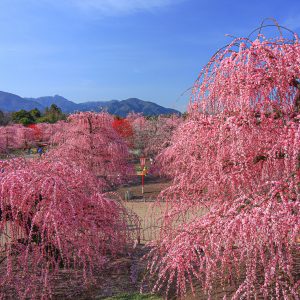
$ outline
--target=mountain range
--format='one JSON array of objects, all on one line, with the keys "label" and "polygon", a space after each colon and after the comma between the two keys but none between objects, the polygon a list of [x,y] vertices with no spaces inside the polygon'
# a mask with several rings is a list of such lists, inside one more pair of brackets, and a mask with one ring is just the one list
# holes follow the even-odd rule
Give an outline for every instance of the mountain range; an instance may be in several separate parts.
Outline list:
[{"label": "mountain range", "polygon": [[152,115],[169,114],[180,114],[180,112],[174,109],[163,107],[155,103],[141,100],[137,98],[131,98],[124,100],[119,100],[101,101],[77,103],[71,101],[59,95],[34,98],[23,98],[17,95],[1,91],[0,92],[0,110],[7,112],[14,112],[22,109],[29,110],[36,108],[42,111],[54,104],[61,108],[64,113],[72,113],[78,111],[106,111],[111,114],[118,115],[124,118],[129,112],[142,113],[146,116]]}]

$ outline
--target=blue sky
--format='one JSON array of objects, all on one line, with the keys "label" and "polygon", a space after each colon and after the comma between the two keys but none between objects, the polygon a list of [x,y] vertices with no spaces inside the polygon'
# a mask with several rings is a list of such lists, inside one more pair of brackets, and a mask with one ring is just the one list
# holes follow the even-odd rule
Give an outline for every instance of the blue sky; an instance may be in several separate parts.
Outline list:
[{"label": "blue sky", "polygon": [[300,0],[262,0],[258,1],[200,0],[0,0],[0,89],[26,97],[34,97],[58,94],[76,102],[117,99],[124,99],[134,97],[155,102],[168,107],[185,110],[187,103],[187,97],[180,97],[181,93],[192,85],[202,67],[216,50],[231,41],[224,35],[246,36],[266,17],[275,17],[280,23],[300,34]]}]

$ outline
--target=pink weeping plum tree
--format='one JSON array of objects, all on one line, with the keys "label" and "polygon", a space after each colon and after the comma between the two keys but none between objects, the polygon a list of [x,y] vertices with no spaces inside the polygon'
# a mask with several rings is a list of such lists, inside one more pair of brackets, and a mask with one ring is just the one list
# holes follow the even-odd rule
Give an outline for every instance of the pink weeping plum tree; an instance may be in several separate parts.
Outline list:
[{"label": "pink weeping plum tree", "polygon": [[[117,202],[98,193],[97,180],[93,175],[83,169],[77,168],[70,162],[56,161],[46,159],[16,160],[1,161],[0,186],[0,298],[26,299],[31,298],[46,299],[51,298],[55,289],[55,276],[59,274],[60,270],[73,270],[71,274],[82,274],[82,285],[90,283],[96,270],[101,270],[110,259],[124,252],[134,233],[129,233],[127,227],[130,217],[125,209]],[[69,280],[68,285],[71,292],[74,276],[68,276]]]},{"label": "pink weeping plum tree", "polygon": [[36,129],[36,132],[38,132],[38,134],[36,134],[36,140],[39,142],[46,143],[50,143],[55,135],[56,136],[58,137],[63,131],[65,127],[66,122],[64,121],[59,121],[57,122],[52,124],[48,123],[42,123],[34,124]]},{"label": "pink weeping plum tree", "polygon": [[29,147],[35,146],[40,143],[56,143],[55,137],[59,142],[64,133],[65,127],[67,123],[63,121],[59,121],[54,124],[42,123],[36,124],[32,124],[28,126],[24,126],[19,124],[15,124],[6,126],[0,126],[0,153],[5,154],[9,154],[13,150],[21,149],[25,149]]},{"label": "pink weeping plum tree", "polygon": [[176,129],[183,121],[183,117],[176,115],[166,116],[162,115],[155,117],[150,118],[146,118],[140,114],[132,114],[134,113],[128,115],[127,119],[131,125],[133,129],[133,133],[134,147],[141,150],[143,154],[147,156],[154,157],[169,145],[171,138],[173,133]]},{"label": "pink weeping plum tree", "polygon": [[32,129],[21,125],[13,124],[15,125],[4,126],[0,127],[0,152],[3,153],[9,153],[11,150],[20,149],[27,147],[27,145],[30,145],[34,143],[34,133]]},{"label": "pink weeping plum tree", "polygon": [[144,151],[147,156],[155,157],[159,153],[164,149],[169,146],[172,135],[176,129],[183,120],[179,115],[163,116],[162,115],[147,121],[147,126],[145,130],[146,132],[145,147]]},{"label": "pink weeping plum tree", "polygon": [[131,113],[127,115],[126,119],[130,124],[132,128],[133,132],[133,148],[138,149],[144,150],[145,146],[146,137],[147,137],[146,131],[147,125],[147,119],[140,113]]},{"label": "pink weeping plum tree", "polygon": [[56,159],[62,159],[73,162],[80,167],[87,170],[103,180],[108,187],[122,182],[127,179],[132,172],[128,163],[129,155],[127,144],[112,127],[113,121],[113,117],[106,113],[96,113],[88,112],[86,113],[79,113],[71,115],[68,119],[68,123],[65,124],[63,130],[61,130],[53,138],[53,143],[57,145],[49,152],[49,156]]},{"label": "pink weeping plum tree", "polygon": [[253,41],[242,38],[235,39],[232,43],[215,54],[201,72],[194,86],[188,119],[180,125],[173,137],[170,147],[163,151],[159,158],[165,172],[174,178],[172,186],[161,193],[160,198],[165,200],[167,208],[163,217],[160,238],[153,243],[149,256],[149,273],[157,278],[153,291],[163,290],[168,295],[174,292],[179,296],[184,296],[187,292],[199,290],[209,299],[258,299],[299,299],[300,289],[300,193],[300,122],[299,107],[300,45],[297,35],[292,41],[282,38],[268,39],[260,35]]}]

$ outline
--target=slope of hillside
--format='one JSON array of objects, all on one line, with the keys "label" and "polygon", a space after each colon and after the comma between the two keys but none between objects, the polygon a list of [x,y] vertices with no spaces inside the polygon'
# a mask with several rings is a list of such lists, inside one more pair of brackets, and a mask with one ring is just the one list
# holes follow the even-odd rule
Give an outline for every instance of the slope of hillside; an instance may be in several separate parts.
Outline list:
[{"label": "slope of hillside", "polygon": [[42,110],[45,108],[33,99],[31,100],[27,100],[21,97],[14,94],[9,93],[1,91],[0,92],[0,110],[8,112],[12,112],[18,110],[24,109],[25,110],[29,110],[35,108]]},{"label": "slope of hillside", "polygon": [[75,111],[79,109],[77,109],[77,104],[61,96],[57,95],[53,96],[48,96],[36,98],[26,98],[37,102],[45,108],[45,107],[49,107],[52,105],[50,104],[55,104],[62,109],[62,111],[66,113],[70,113]]},{"label": "slope of hillside", "polygon": [[78,111],[106,111],[110,113],[124,117],[130,112],[141,113],[147,116],[165,114],[180,114],[179,111],[172,109],[163,107],[155,103],[135,98],[131,98],[119,101],[119,100],[102,101],[75,103],[59,95],[34,98],[24,98],[10,93],[0,92],[0,110],[10,112],[17,111],[21,109],[30,110],[36,108],[42,111],[51,106],[51,104],[55,104],[62,109],[63,113],[72,113]]}]

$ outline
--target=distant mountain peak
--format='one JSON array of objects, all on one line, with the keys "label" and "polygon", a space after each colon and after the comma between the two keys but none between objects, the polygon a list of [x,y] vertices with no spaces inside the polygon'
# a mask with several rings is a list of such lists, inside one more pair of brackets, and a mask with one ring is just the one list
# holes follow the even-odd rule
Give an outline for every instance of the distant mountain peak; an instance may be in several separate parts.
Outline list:
[{"label": "distant mountain peak", "polygon": [[60,95],[49,96],[45,96],[37,98],[23,98],[14,94],[0,91],[0,110],[11,112],[23,109],[29,110],[35,108],[42,110],[54,104],[61,108],[64,113],[72,113],[76,111],[99,111],[104,110],[111,114],[120,115],[118,116],[125,117],[129,112],[142,113],[145,115],[174,114],[180,114],[180,112],[174,109],[164,107],[152,102],[142,100],[138,98],[130,98],[123,100],[97,101],[91,102],[75,103],[67,99]]}]

